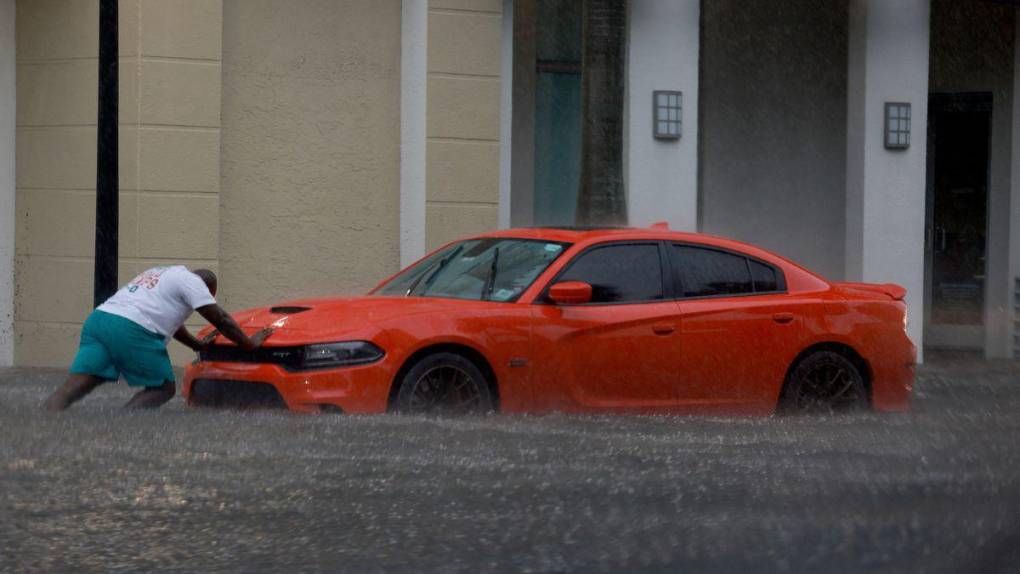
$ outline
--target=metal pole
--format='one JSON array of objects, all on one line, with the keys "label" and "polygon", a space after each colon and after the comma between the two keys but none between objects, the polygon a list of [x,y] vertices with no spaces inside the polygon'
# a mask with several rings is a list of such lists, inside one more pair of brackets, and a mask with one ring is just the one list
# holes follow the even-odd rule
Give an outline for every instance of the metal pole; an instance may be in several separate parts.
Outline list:
[{"label": "metal pole", "polygon": [[94,305],[98,306],[118,289],[118,224],[119,216],[118,185],[118,0],[100,0],[99,43],[97,167],[94,287]]}]

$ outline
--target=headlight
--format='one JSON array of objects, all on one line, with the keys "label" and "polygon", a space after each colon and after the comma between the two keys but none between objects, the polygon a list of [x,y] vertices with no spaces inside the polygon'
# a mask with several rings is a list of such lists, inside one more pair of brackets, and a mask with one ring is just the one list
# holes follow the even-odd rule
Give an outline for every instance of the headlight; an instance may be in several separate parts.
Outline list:
[{"label": "headlight", "polygon": [[349,366],[365,364],[377,361],[384,356],[384,351],[372,343],[365,341],[351,341],[308,345],[304,347],[301,359],[297,366],[298,369],[317,369],[344,366]]}]

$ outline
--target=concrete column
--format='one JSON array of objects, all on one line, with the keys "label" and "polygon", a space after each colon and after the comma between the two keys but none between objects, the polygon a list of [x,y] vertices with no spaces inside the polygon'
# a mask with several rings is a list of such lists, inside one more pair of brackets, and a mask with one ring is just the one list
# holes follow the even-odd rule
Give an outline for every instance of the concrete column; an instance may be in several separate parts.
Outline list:
[{"label": "concrete column", "polygon": [[15,78],[16,72],[15,49],[15,0],[0,0],[0,366],[13,365],[13,318],[15,215],[15,101],[16,97]]},{"label": "concrete column", "polygon": [[[625,132],[625,173],[630,225],[644,226],[657,221],[668,221],[673,229],[695,231],[697,226],[697,185],[698,101],[700,4],[699,0],[634,0],[630,3],[627,75],[627,122]],[[682,91],[682,132],[679,140],[658,140],[653,137],[653,120],[652,97],[655,90]]]},{"label": "concrete column", "polygon": [[[849,11],[846,223],[846,276],[849,281],[892,282],[906,287],[910,321],[909,334],[920,351],[922,347],[924,274],[924,243],[929,37],[929,0],[850,0]],[[910,146],[901,150],[886,149],[884,145],[884,108],[886,102],[909,102],[912,108]]]},{"label": "concrete column", "polygon": [[[1012,293],[1017,291],[1016,277],[1020,277],[1020,9],[1017,8],[1014,52],[1012,116],[1010,194],[1009,258],[1010,264],[1009,281]],[[1018,358],[1017,349],[1020,345],[1018,338],[1020,331],[1014,321],[1009,321],[1007,329],[1009,344],[1004,356]],[[1006,310],[1013,315],[1013,319],[1018,318],[1016,296],[1014,293]]]},{"label": "concrete column", "polygon": [[513,105],[514,27],[513,23],[514,13],[514,0],[503,0],[501,31],[502,35],[501,52],[501,75],[500,150],[498,225],[502,230],[511,226],[511,215],[512,187],[511,183],[513,134]]},{"label": "concrete column", "polygon": [[511,83],[511,153],[509,222],[511,226],[518,227],[532,226],[534,219],[534,145],[535,135],[536,37],[537,30],[536,15],[536,0],[517,0],[514,4],[511,21],[512,33],[512,73],[504,77],[504,81]]},{"label": "concrete column", "polygon": [[404,267],[425,255],[426,190],[426,128],[427,106],[427,43],[428,3],[423,0],[403,0],[401,18],[401,124],[400,167],[400,266]]},{"label": "concrete column", "polygon": [[[1015,176],[1017,152],[1011,133],[1017,133],[1015,127],[1017,119],[1015,77],[1012,73],[1015,57],[1011,59],[1002,58],[1002,67],[989,65],[986,73],[994,75],[995,80],[990,82],[975,78],[974,85],[983,90],[991,88],[993,99],[992,106],[987,199],[987,231],[985,272],[984,355],[990,359],[1011,358],[1013,345],[1014,297],[1016,268],[1011,262],[1016,251],[1015,234],[1015,217],[1011,217],[1011,211],[1017,202]],[[1005,53],[1014,47],[1003,41],[1000,47],[991,45]],[[996,9],[1000,6],[990,5]]]}]

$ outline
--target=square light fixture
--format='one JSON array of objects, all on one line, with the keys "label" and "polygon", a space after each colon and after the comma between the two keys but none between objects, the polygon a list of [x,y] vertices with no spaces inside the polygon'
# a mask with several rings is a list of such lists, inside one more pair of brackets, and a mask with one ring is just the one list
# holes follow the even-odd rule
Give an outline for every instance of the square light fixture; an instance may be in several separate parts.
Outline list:
[{"label": "square light fixture", "polygon": [[885,102],[885,147],[888,149],[905,149],[909,147],[910,143],[911,117],[911,104],[902,102]]},{"label": "square light fixture", "polygon": [[676,91],[655,90],[653,94],[653,137],[657,139],[672,140],[680,139],[682,123],[682,92]]}]

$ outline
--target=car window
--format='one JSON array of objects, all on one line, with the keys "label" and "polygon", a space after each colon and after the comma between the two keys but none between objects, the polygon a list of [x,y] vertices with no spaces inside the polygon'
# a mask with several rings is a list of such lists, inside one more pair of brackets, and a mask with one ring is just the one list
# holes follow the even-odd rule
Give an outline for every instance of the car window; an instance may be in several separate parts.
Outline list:
[{"label": "car window", "polygon": [[593,289],[592,303],[617,303],[659,300],[664,299],[661,263],[657,244],[626,244],[597,247],[579,255],[557,281],[580,281],[590,284]]},{"label": "car window", "polygon": [[755,293],[780,291],[776,270],[770,266],[753,260],[749,260]]},{"label": "car window", "polygon": [[753,293],[754,289],[751,274],[745,257],[721,251],[685,245],[673,245],[673,260],[675,269],[679,272],[684,296],[689,297]]},{"label": "car window", "polygon": [[484,238],[463,241],[449,246],[407,269],[374,292],[379,295],[451,298],[508,302],[515,301],[523,292],[567,247],[563,243],[511,238]]},{"label": "car window", "polygon": [[376,290],[374,294],[385,295],[396,295],[405,296],[410,287],[422,281],[424,275],[436,269],[439,263],[451,256],[458,248],[462,248],[460,244],[453,244],[444,249],[438,250],[415,264],[406,268]]}]

